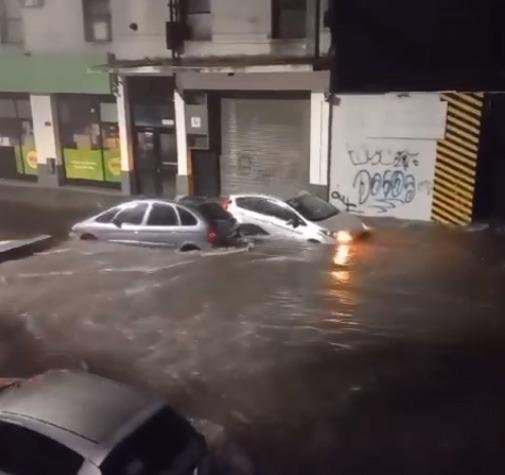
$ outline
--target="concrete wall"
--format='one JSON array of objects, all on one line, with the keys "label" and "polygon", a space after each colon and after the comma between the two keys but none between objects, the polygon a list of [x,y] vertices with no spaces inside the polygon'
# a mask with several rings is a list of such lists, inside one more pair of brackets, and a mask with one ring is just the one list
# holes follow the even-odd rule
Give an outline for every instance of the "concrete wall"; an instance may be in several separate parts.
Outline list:
[{"label": "concrete wall", "polygon": [[408,219],[431,220],[434,180],[438,140],[444,138],[447,104],[441,101],[439,94],[421,94],[405,97],[394,95],[370,96],[339,96],[340,103],[333,108],[331,165],[330,170],[330,199],[337,207],[368,216],[387,216]]},{"label": "concrete wall", "polygon": [[[84,39],[82,0],[45,0],[43,8],[23,8],[26,51],[35,53],[88,52],[110,52],[116,54],[119,59],[141,59],[147,57],[168,57],[171,53],[166,49],[165,30],[165,22],[169,20],[168,0],[111,0],[112,28],[113,41],[109,43],[87,43]],[[212,0],[211,6],[212,10],[211,23],[212,41],[186,41],[185,56],[232,55],[285,55],[306,56],[312,53],[313,43],[312,39],[313,33],[310,7],[308,13],[308,33],[311,38],[298,40],[271,40],[271,0]],[[322,52],[327,50],[329,32],[323,29],[322,38]],[[135,32],[128,27],[135,22],[139,29]],[[325,9],[323,0],[322,16]]]},{"label": "concrete wall", "polygon": [[106,44],[86,43],[84,39],[84,29],[82,5],[82,0],[45,0],[43,8],[23,8],[23,15],[25,35],[25,50],[34,53],[90,52],[106,52],[110,47]]}]

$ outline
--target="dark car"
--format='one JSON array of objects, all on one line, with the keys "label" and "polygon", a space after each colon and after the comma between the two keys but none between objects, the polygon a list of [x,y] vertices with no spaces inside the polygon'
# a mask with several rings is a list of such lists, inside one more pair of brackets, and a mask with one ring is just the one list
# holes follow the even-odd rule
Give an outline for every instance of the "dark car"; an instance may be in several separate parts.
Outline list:
[{"label": "dark car", "polygon": [[234,216],[223,208],[219,201],[203,197],[193,196],[191,197],[185,197],[179,200],[180,203],[195,211],[206,219],[216,231],[218,237],[218,245],[226,245],[231,244],[233,240],[238,234],[239,226],[237,221]]},{"label": "dark car", "polygon": [[144,393],[104,378],[86,373],[66,371],[51,371],[24,381],[16,380],[0,380],[0,472],[16,475],[187,475],[202,473],[206,458],[206,444],[204,438],[182,417],[176,413],[162,401]]}]

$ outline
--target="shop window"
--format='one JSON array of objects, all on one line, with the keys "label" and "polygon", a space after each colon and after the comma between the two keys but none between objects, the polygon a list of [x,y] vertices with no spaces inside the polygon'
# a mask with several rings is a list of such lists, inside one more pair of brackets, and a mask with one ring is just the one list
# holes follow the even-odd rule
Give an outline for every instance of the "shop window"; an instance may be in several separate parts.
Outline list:
[{"label": "shop window", "polygon": [[110,7],[110,0],[83,0],[84,27],[85,35],[85,40],[88,42],[110,42],[112,39],[111,16]]},{"label": "shop window", "polygon": [[22,44],[24,35],[21,8],[19,0],[0,0],[0,43],[7,44]]},{"label": "shop window", "polygon": [[272,0],[272,38],[287,39],[306,38],[307,7],[306,0]]},{"label": "shop window", "polygon": [[38,172],[37,155],[36,151],[30,103],[28,99],[22,99],[15,97],[4,97],[0,99],[0,176],[7,178],[34,178]]},{"label": "shop window", "polygon": [[190,40],[197,41],[210,41],[212,36],[211,0],[188,0],[187,5],[187,23],[189,31],[188,35]]},{"label": "shop window", "polygon": [[121,165],[119,139],[119,131],[117,120],[116,104],[111,101],[100,100],[98,96],[61,96],[58,101],[58,106],[60,125],[60,135],[62,144],[66,178],[72,180],[86,180],[94,182],[121,183]]}]

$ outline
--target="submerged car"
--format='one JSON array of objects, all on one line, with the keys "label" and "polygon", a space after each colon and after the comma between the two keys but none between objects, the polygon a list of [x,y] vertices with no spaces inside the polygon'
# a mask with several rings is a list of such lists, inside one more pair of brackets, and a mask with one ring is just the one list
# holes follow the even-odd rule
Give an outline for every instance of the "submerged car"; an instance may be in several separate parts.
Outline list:
[{"label": "submerged car", "polygon": [[59,370],[48,372],[27,380],[0,380],[0,472],[15,475],[151,475],[171,474],[188,475],[204,473],[207,469],[207,450],[205,440],[184,418],[176,413],[162,401],[136,390],[104,378],[86,373]]},{"label": "submerged car", "polygon": [[231,213],[243,227],[247,227],[249,233],[266,234],[285,238],[318,243],[332,244],[336,243],[347,244],[357,238],[368,234],[370,230],[358,217],[342,211],[331,204],[311,194],[302,194],[294,198],[284,201],[273,196],[263,195],[243,194],[245,195],[232,195],[224,203],[225,209]]},{"label": "submerged car", "polygon": [[183,204],[169,201],[153,200],[138,200],[122,204],[76,224],[72,229],[72,235],[84,240],[101,240],[125,243],[136,243],[169,247],[183,251],[204,250],[231,243],[237,232],[238,226],[236,220],[216,203],[208,202]]}]

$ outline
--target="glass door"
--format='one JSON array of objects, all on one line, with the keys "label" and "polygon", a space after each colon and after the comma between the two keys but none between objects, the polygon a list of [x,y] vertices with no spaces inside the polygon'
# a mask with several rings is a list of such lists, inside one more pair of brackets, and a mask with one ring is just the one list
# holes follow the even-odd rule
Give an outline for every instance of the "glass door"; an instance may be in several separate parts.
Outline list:
[{"label": "glass door", "polygon": [[136,167],[140,193],[149,196],[163,196],[169,198],[175,198],[175,189],[177,170],[177,154],[176,137],[174,132],[162,129],[149,127],[141,128],[137,127],[136,138]]},{"label": "glass door", "polygon": [[161,131],[159,134],[159,146],[161,165],[161,180],[163,197],[174,198],[176,194],[176,179],[178,167],[177,158],[177,147],[175,131]]}]

